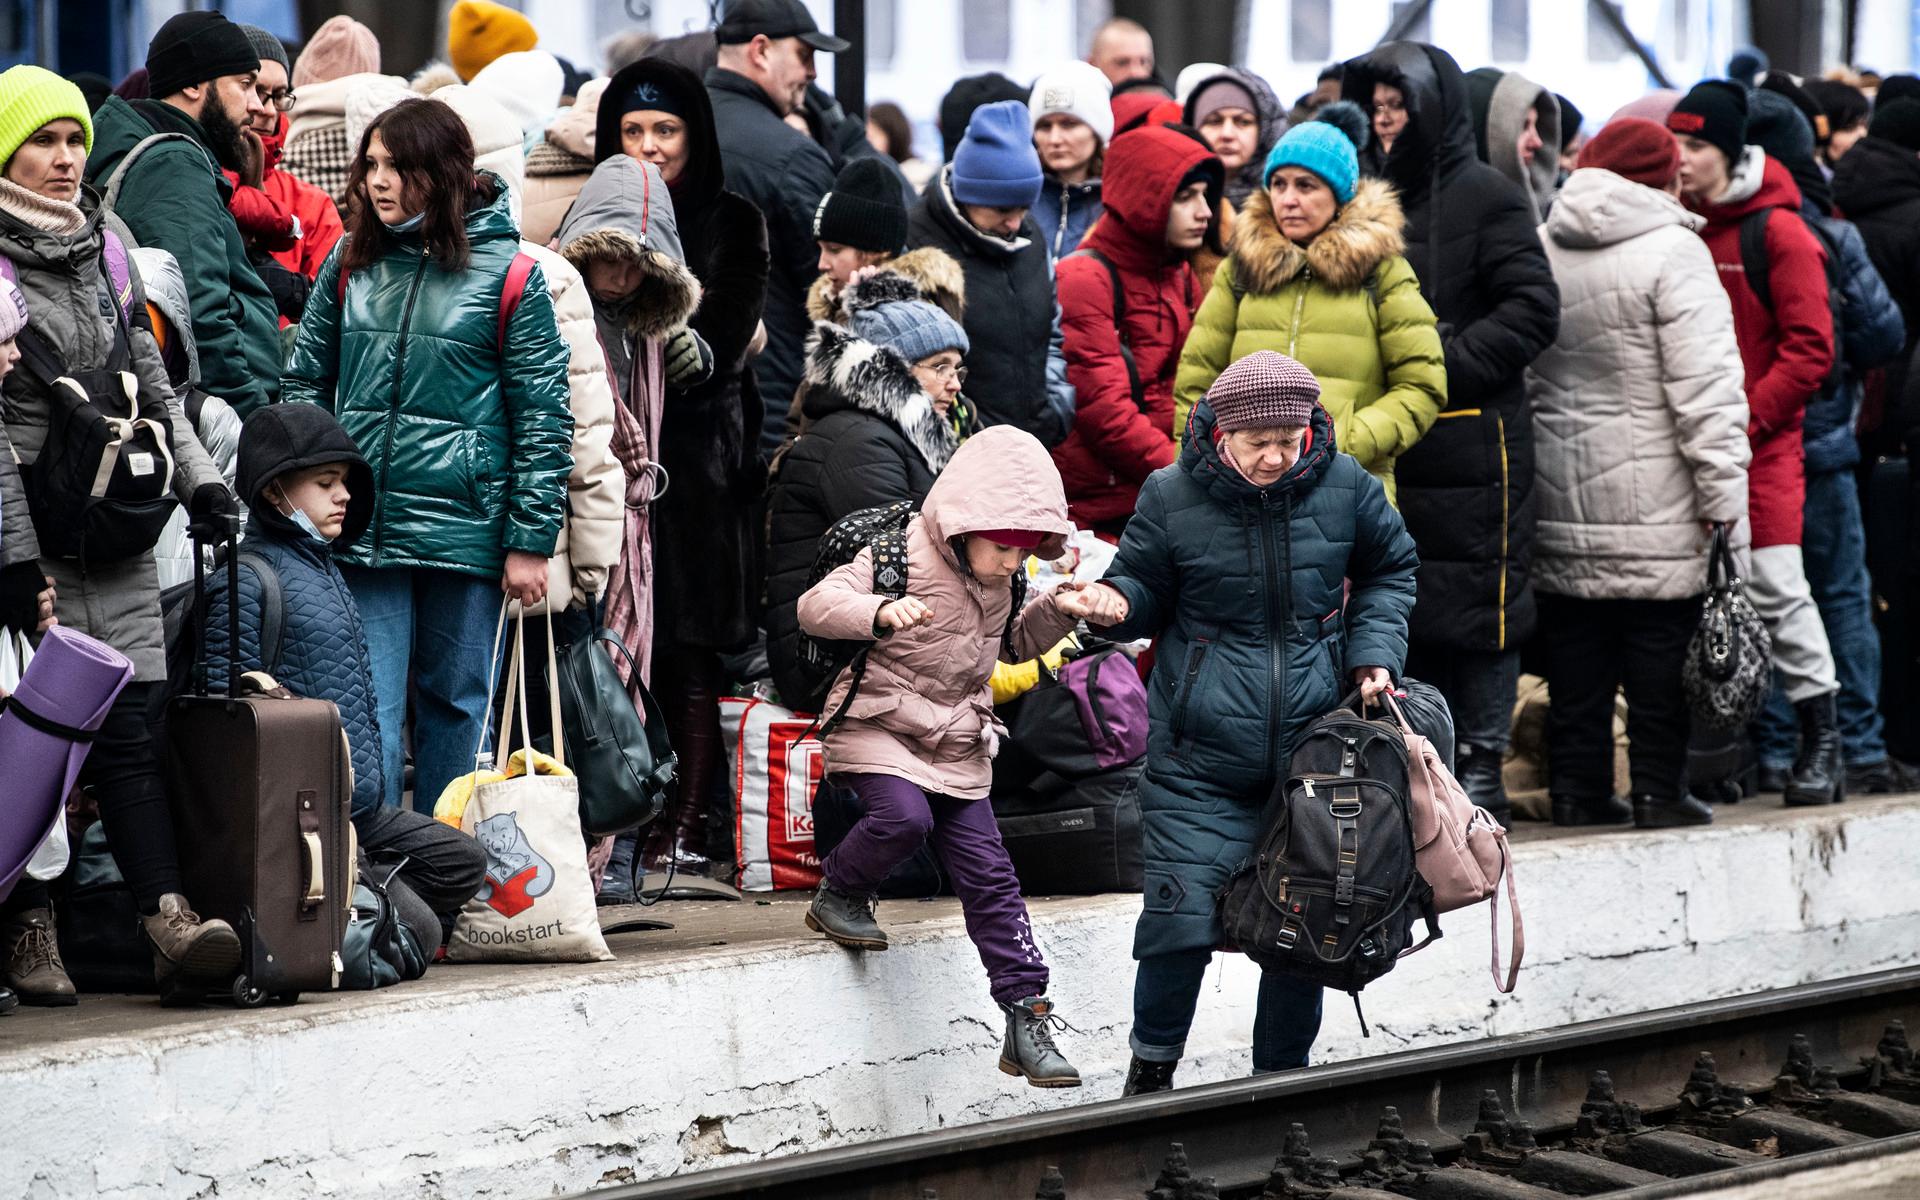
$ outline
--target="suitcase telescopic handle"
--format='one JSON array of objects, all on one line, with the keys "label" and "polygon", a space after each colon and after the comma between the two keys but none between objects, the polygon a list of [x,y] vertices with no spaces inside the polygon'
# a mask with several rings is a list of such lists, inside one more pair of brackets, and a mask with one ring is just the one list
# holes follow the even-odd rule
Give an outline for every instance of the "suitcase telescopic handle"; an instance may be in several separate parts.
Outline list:
[{"label": "suitcase telescopic handle", "polygon": [[207,628],[208,605],[204,551],[225,545],[229,547],[226,562],[228,601],[228,683],[226,695],[230,704],[240,696],[238,563],[236,550],[241,519],[235,514],[227,517],[224,538],[203,541],[197,531],[192,533],[194,569],[193,615],[196,639],[193,684],[194,694],[204,697],[209,695]]}]

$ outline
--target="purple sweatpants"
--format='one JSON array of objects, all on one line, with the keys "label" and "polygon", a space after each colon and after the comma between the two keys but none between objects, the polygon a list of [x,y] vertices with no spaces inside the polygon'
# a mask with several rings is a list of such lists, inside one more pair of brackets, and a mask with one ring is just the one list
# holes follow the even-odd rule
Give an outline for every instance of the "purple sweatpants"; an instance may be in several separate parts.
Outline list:
[{"label": "purple sweatpants", "polygon": [[1033,939],[1028,914],[988,800],[964,800],[926,792],[911,782],[890,775],[839,773],[832,782],[851,789],[864,801],[865,814],[821,864],[826,882],[838,891],[871,894],[894,867],[908,858],[928,838],[962,905],[967,931],[988,974],[993,999],[1004,1004],[1047,993],[1049,971]]}]

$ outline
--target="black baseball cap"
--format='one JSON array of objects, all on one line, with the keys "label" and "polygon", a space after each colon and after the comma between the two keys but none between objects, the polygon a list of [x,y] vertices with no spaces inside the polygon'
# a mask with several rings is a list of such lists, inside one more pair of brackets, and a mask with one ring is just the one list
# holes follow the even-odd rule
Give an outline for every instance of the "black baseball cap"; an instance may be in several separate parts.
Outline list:
[{"label": "black baseball cap", "polygon": [[744,44],[760,34],[775,40],[794,36],[818,51],[837,53],[849,50],[851,42],[820,32],[812,15],[799,0],[728,0],[716,32],[717,42],[721,44]]}]

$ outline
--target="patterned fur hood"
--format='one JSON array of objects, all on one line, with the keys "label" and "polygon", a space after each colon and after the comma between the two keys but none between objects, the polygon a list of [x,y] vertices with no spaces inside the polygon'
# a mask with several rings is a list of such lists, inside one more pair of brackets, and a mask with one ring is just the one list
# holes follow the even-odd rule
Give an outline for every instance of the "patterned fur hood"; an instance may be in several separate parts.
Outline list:
[{"label": "patterned fur hood", "polygon": [[[891,273],[903,277],[916,288],[916,296],[940,307],[957,322],[963,319],[965,304],[965,278],[963,269],[955,259],[938,247],[928,246],[909,251],[882,264],[875,275]],[[846,324],[848,309],[844,298],[830,296],[831,277],[824,274],[815,279],[807,294],[806,307],[810,320]]]},{"label": "patterned fur hood", "polygon": [[[875,416],[898,430],[919,453],[933,473],[939,474],[960,444],[952,424],[936,413],[931,398],[912,373],[911,366],[899,353],[857,336],[847,328],[831,321],[816,320],[807,344],[807,356],[803,378],[807,389],[806,410],[811,422],[837,409],[850,408]],[[921,299],[921,292],[906,276],[892,272],[881,272],[848,288],[841,302],[850,311],[898,300]]]},{"label": "patterned fur hood", "polygon": [[1266,189],[1253,192],[1235,220],[1231,249],[1239,287],[1247,293],[1266,294],[1280,290],[1306,267],[1336,290],[1362,288],[1382,262],[1404,253],[1404,215],[1391,186],[1378,179],[1362,179],[1352,200],[1342,206],[1330,225],[1305,247],[1295,244],[1278,227]]}]

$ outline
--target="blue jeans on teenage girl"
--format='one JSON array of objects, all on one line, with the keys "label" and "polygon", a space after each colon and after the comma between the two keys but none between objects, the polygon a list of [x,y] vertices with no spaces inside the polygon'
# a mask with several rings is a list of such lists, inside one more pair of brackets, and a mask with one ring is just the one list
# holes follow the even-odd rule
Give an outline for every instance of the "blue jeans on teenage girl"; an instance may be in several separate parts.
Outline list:
[{"label": "blue jeans on teenage girl", "polygon": [[[1182,1058],[1206,972],[1214,952],[1207,947],[1139,959],[1137,966],[1134,1001],[1134,1026],[1129,1040],[1134,1056],[1148,1062],[1177,1062]],[[1258,992],[1252,1046],[1254,1072],[1260,1073],[1304,1067],[1322,1021],[1322,987],[1273,971],[1262,971]]]},{"label": "blue jeans on teenage girl", "polygon": [[[1887,758],[1883,719],[1878,706],[1881,677],[1881,644],[1872,619],[1871,584],[1865,561],[1865,542],[1858,490],[1852,470],[1808,472],[1802,549],[1805,572],[1827,633],[1840,686],[1836,702],[1845,763],[1850,766],[1876,765]],[[1761,762],[1772,768],[1788,769],[1796,758],[1798,731],[1793,711],[1777,681],[1772,696],[1751,727]]]},{"label": "blue jeans on teenage girl", "polygon": [[362,568],[342,566],[366,631],[381,729],[387,805],[401,805],[410,679],[413,704],[414,810],[429,813],[449,782],[474,770],[492,690],[491,660],[502,596],[499,579],[430,568]]}]

